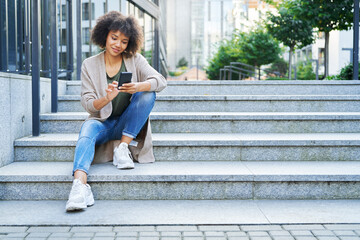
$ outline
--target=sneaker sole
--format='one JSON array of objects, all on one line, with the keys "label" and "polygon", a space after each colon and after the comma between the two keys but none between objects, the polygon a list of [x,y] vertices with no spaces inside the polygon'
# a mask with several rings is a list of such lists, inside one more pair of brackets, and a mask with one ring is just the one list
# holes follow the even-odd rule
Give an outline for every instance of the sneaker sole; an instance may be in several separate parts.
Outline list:
[{"label": "sneaker sole", "polygon": [[76,211],[85,210],[87,207],[87,205],[83,203],[79,204],[80,203],[71,203],[66,205],[66,210],[67,212]]},{"label": "sneaker sole", "polygon": [[134,165],[129,165],[125,164],[123,165],[117,165],[117,168],[120,169],[134,169]]}]

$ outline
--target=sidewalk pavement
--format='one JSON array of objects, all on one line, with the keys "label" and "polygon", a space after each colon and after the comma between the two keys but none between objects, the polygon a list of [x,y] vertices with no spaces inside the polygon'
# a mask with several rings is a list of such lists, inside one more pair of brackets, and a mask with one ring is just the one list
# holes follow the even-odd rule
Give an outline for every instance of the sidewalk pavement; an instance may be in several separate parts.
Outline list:
[{"label": "sidewalk pavement", "polygon": [[0,240],[11,239],[35,239],[60,240],[60,239],[105,240],[109,239],[130,240],[201,240],[205,239],[210,240],[304,240],[360,240],[360,224],[313,224],[311,225],[182,225],[160,226],[153,225],[151,226],[88,226],[84,227],[74,226],[31,227],[27,226],[15,227],[0,227]]},{"label": "sidewalk pavement", "polygon": [[167,240],[196,240],[200,239],[225,240],[245,239],[252,240],[313,240],[360,240],[360,200],[158,200],[154,201],[146,200],[120,201],[108,200],[95,201],[95,205],[81,212],[65,213],[65,201],[0,201],[0,240],[7,239],[100,239]]}]

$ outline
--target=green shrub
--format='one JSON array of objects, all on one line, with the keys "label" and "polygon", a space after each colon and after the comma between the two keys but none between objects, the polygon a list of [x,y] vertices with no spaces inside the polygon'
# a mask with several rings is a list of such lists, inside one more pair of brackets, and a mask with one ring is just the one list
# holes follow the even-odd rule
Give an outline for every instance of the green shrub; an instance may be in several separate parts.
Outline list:
[{"label": "green shrub", "polygon": [[282,77],[270,77],[266,78],[266,80],[290,80],[288,78]]},{"label": "green shrub", "polygon": [[[328,76],[326,79],[327,80],[352,80],[353,78],[353,64],[350,63],[341,69],[339,74],[337,75]],[[359,64],[359,69],[360,67],[360,62]]]},{"label": "green shrub", "polygon": [[274,62],[272,63],[270,68],[268,70],[275,73],[276,72],[280,74],[280,76],[286,76],[288,69],[288,64],[283,58],[279,58]]},{"label": "green shrub", "polygon": [[341,69],[339,74],[337,76],[338,80],[352,80],[353,78],[353,63],[352,65],[351,63],[347,65]]},{"label": "green shrub", "polygon": [[313,70],[312,63],[313,62],[307,61],[305,62],[301,62],[298,64],[297,71],[297,79],[302,80],[314,80],[316,79],[316,75]]}]

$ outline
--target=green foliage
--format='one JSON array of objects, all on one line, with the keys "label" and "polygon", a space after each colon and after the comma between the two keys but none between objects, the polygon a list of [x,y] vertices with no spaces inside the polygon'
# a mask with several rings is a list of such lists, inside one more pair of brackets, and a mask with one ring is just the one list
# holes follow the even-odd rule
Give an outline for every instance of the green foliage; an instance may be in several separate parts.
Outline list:
[{"label": "green foliage", "polygon": [[247,63],[253,66],[260,67],[267,64],[271,63],[277,60],[281,51],[279,44],[268,32],[261,28],[258,28],[247,34],[241,32],[241,39],[240,43],[241,51],[244,53],[242,57],[245,61]]},{"label": "green foliage", "polygon": [[267,14],[266,23],[265,25],[269,33],[275,38],[290,48],[293,49],[297,47],[301,48],[310,44],[314,41],[313,33],[313,29],[311,25],[311,22],[307,20],[303,20],[294,18],[293,14],[287,8],[281,7],[279,9],[279,15],[274,15],[270,12]]},{"label": "green foliage", "polygon": [[279,73],[280,76],[285,76],[287,74],[288,68],[288,64],[283,58],[279,58],[274,62],[273,62],[268,70],[275,73]]},{"label": "green foliage", "polygon": [[183,67],[187,67],[188,65],[188,61],[184,58],[186,57],[182,57],[178,62],[179,63],[175,66],[178,68]]},{"label": "green foliage", "polygon": [[[341,69],[339,74],[337,75],[332,75],[325,78],[327,80],[352,80],[353,78],[353,64],[349,63],[351,64],[349,64],[345,66]],[[360,62],[359,64],[359,69],[360,67]]]},{"label": "green foliage", "polygon": [[324,0],[285,0],[283,6],[290,10],[295,17],[295,18],[311,22],[312,27],[316,28],[322,32],[329,32],[333,30],[347,30],[351,28],[353,20],[353,0],[330,0],[332,1]]},{"label": "green foliage", "polygon": [[183,71],[188,69],[188,67],[187,66],[183,66],[178,68]]},{"label": "green foliage", "polygon": [[330,75],[326,77],[325,80],[338,80],[337,77],[339,75]]},{"label": "green foliage", "polygon": [[[337,75],[330,76],[325,79],[327,80],[352,80],[353,78],[353,64],[350,63],[341,69],[339,74]],[[360,64],[359,62],[359,66],[360,68]]]},{"label": "green foliage", "polygon": [[169,71],[169,75],[175,77],[179,76],[185,72],[181,71]]},{"label": "green foliage", "polygon": [[328,73],[329,65],[329,33],[333,30],[348,30],[352,27],[353,17],[353,0],[285,0],[282,5],[286,8],[293,14],[295,18],[304,21],[309,21],[312,27],[316,28],[320,31],[325,33],[325,75],[329,74]]},{"label": "green foliage", "polygon": [[286,77],[267,77],[266,80],[290,80]]},{"label": "green foliage", "polygon": [[312,62],[308,61],[304,62],[300,62],[298,65],[297,70],[297,79],[300,80],[315,80],[316,78],[316,74],[315,74],[312,66]]},{"label": "green foliage", "polygon": [[213,58],[209,61],[209,65],[206,69],[207,74],[209,79],[220,79],[220,69],[224,67],[225,66],[230,65],[230,62],[243,62],[242,58],[243,54],[242,54],[238,44],[238,40],[236,34],[234,34],[231,40],[225,40],[219,43],[218,47],[218,51],[214,54]]},{"label": "green foliage", "polygon": [[[240,62],[259,67],[273,62],[277,60],[281,51],[279,44],[271,35],[262,29],[258,28],[248,33],[238,32],[234,32],[232,39],[223,41],[219,43],[218,50],[210,61],[206,71],[209,79],[220,79],[220,69],[231,64],[229,62]],[[238,74],[234,74],[233,79],[238,79]]]},{"label": "green foliage", "polygon": [[341,80],[349,80],[353,79],[353,64],[349,64],[347,65],[341,69],[339,74],[338,75],[338,79]]}]

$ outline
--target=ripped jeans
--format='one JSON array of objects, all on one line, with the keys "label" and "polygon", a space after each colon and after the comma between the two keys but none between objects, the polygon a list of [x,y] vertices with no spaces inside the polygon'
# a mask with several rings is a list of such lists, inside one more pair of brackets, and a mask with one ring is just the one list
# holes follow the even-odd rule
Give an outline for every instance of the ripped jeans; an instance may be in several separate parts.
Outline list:
[{"label": "ripped jeans", "polygon": [[95,145],[103,144],[111,140],[120,140],[123,135],[133,138],[136,137],[146,122],[154,105],[156,97],[155,92],[138,92],[133,95],[130,104],[122,114],[121,116],[116,116],[110,117],[103,122],[96,120],[88,120],[84,122],[81,128],[75,151],[73,171],[73,176],[76,170],[81,170],[88,174],[88,171],[95,155]]}]

